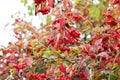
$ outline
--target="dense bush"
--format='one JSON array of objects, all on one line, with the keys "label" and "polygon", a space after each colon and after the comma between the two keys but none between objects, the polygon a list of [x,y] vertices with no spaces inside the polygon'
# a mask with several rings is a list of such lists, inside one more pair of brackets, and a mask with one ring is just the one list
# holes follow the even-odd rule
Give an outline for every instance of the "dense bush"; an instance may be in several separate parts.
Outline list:
[{"label": "dense bush", "polygon": [[[17,39],[16,42],[9,42],[7,47],[1,47],[0,50],[2,51],[3,55],[0,56],[0,65],[1,63],[0,72],[0,79],[3,80],[40,80],[104,80],[120,80],[120,1],[118,0],[81,0],[34,0],[35,9],[33,8],[36,15],[42,14],[42,16],[46,16],[46,24],[42,24],[38,29],[34,27],[31,23],[19,18],[16,18],[14,24],[13,23],[14,28],[13,30],[15,38]],[[29,11],[31,6],[28,7]]]}]

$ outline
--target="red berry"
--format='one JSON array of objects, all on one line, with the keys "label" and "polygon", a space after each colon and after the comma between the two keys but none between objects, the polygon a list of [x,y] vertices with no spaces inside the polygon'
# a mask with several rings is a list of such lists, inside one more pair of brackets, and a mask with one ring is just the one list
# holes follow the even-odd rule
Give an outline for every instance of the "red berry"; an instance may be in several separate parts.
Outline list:
[{"label": "red berry", "polygon": [[44,73],[43,73],[39,75],[43,78],[47,78],[46,74]]},{"label": "red berry", "polygon": [[75,21],[79,21],[83,20],[83,17],[79,16],[73,16],[73,18]]}]

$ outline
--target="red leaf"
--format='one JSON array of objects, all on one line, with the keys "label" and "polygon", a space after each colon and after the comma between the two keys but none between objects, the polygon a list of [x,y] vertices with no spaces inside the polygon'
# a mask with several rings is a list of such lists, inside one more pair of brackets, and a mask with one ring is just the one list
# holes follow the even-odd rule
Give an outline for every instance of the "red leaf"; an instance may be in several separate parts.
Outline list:
[{"label": "red leaf", "polygon": [[118,24],[114,21],[105,21],[104,24],[109,24],[107,25],[114,26]]},{"label": "red leaf", "polygon": [[102,43],[105,44],[107,43],[108,45],[109,37],[105,37],[102,39]]},{"label": "red leaf", "polygon": [[66,5],[67,4],[69,0],[63,0],[63,4]]},{"label": "red leaf", "polygon": [[110,0],[110,2],[112,5],[119,4],[120,2],[119,0]]},{"label": "red leaf", "polygon": [[65,66],[61,63],[59,69],[60,67],[60,71],[64,73],[65,74],[66,74],[66,70]]},{"label": "red leaf", "polygon": [[33,59],[32,57],[28,57],[25,61],[25,62],[28,66],[32,67]]},{"label": "red leaf", "polygon": [[96,59],[96,55],[92,53],[89,54],[89,55],[91,59]]},{"label": "red leaf", "polygon": [[4,72],[5,71],[0,71],[0,77]]},{"label": "red leaf", "polygon": [[104,18],[111,21],[114,21],[116,19],[110,14],[103,14]]},{"label": "red leaf", "polygon": [[94,45],[92,46],[92,50],[95,51],[97,51],[101,48],[103,39],[99,39],[95,41],[94,40]]},{"label": "red leaf", "polygon": [[15,52],[15,50],[10,49],[6,49],[5,52],[10,53],[11,53],[11,54]]},{"label": "red leaf", "polygon": [[53,63],[50,68],[47,69],[46,74],[50,75],[54,74],[55,67]]},{"label": "red leaf", "polygon": [[96,46],[101,46],[102,42],[102,39],[99,39],[95,41],[95,46],[98,47]]},{"label": "red leaf", "polygon": [[90,45],[83,45],[82,48],[82,52],[85,53],[89,52],[90,53],[91,52],[91,48]]},{"label": "red leaf", "polygon": [[65,18],[60,18],[59,21],[59,23],[62,30],[64,27]]},{"label": "red leaf", "polygon": [[71,49],[68,47],[59,47],[59,50],[63,52],[65,51],[69,51]]},{"label": "red leaf", "polygon": [[59,43],[60,35],[61,34],[57,34],[55,43],[57,43],[53,46],[56,47],[57,47]]},{"label": "red leaf", "polygon": [[100,57],[108,59],[109,57],[107,53],[106,52],[102,52],[100,53],[96,56],[100,56]]},{"label": "red leaf", "polygon": [[54,0],[48,0],[48,4],[50,7],[54,7]]},{"label": "red leaf", "polygon": [[72,17],[73,15],[73,13],[72,12],[68,12],[67,15],[68,17]]},{"label": "red leaf", "polygon": [[90,58],[87,56],[86,56],[82,58],[80,62],[79,68],[82,68],[85,61],[86,61]]},{"label": "red leaf", "polygon": [[44,7],[44,8],[36,10],[37,14],[38,13],[40,12],[44,15],[48,14],[50,12],[50,8]]},{"label": "red leaf", "polygon": [[71,63],[67,68],[66,71],[67,69],[67,73],[71,73],[70,72],[73,66]]},{"label": "red leaf", "polygon": [[120,51],[120,44],[117,45],[117,46],[119,49]]},{"label": "red leaf", "polygon": [[29,76],[29,78],[33,79],[37,79],[37,74],[33,73],[32,72]]},{"label": "red leaf", "polygon": [[34,0],[34,3],[38,5],[43,1],[40,0]]},{"label": "red leaf", "polygon": [[19,69],[23,69],[27,66],[23,63],[21,64],[16,64],[15,63],[14,68]]},{"label": "red leaf", "polygon": [[70,35],[75,38],[79,38],[80,37],[80,33],[78,32],[74,29],[73,29],[70,31]]}]

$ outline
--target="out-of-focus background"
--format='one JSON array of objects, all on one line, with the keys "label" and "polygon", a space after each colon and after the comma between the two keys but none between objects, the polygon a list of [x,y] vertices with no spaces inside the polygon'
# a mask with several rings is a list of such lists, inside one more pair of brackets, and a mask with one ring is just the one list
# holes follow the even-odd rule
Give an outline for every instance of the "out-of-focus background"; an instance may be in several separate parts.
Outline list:
[{"label": "out-of-focus background", "polygon": [[9,29],[5,28],[5,26],[7,23],[11,23],[12,22],[11,15],[17,13],[15,12],[20,11],[21,13],[21,11],[25,12],[25,10],[24,5],[20,3],[20,0],[1,0],[0,5],[0,45],[2,45],[6,46],[8,42],[12,39],[12,37],[9,32],[10,31],[10,27]]},{"label": "out-of-focus background", "polygon": [[[0,14],[0,45],[2,45],[7,46],[8,42],[13,41],[13,37],[11,31],[12,33],[12,28],[11,27],[13,26],[10,26],[13,22],[15,20],[11,18],[11,15],[13,15],[18,12],[22,13],[20,15],[20,16],[25,13],[26,14],[28,14],[28,10],[27,9],[24,5],[24,4],[21,3],[22,0],[2,0],[0,3],[0,11],[1,9]],[[24,19],[27,21],[32,22],[34,26],[38,26],[40,22],[41,21],[37,18],[39,17],[34,16],[30,17],[28,15],[28,17]],[[33,1],[34,0],[29,0],[27,4],[28,5],[32,3]],[[6,27],[4,26],[8,25],[9,22],[10,25]]]}]

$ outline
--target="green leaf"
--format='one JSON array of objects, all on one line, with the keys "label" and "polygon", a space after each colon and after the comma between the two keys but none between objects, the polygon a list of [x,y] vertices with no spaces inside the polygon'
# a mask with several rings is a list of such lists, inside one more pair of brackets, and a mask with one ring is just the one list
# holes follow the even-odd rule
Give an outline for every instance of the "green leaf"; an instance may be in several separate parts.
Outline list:
[{"label": "green leaf", "polygon": [[92,30],[90,29],[86,31],[86,35],[89,35],[90,34]]},{"label": "green leaf", "polygon": [[104,0],[106,1],[102,0],[99,0],[101,4],[107,7],[109,4],[109,0]]},{"label": "green leaf", "polygon": [[42,73],[46,71],[46,69],[45,65],[46,65],[43,60],[39,62],[38,62],[36,66],[35,67],[35,72],[39,74],[40,73]]},{"label": "green leaf", "polygon": [[21,3],[25,2],[23,1],[25,0],[21,0]]},{"label": "green leaf", "polygon": [[33,52],[33,55],[35,58],[38,57],[38,53],[37,52]]},{"label": "green leaf", "polygon": [[31,6],[26,7],[29,9],[27,10],[31,10]]},{"label": "green leaf", "polygon": [[48,50],[44,52],[43,55],[44,58],[48,58],[50,56],[51,52],[52,51]]},{"label": "green leaf", "polygon": [[118,76],[120,76],[120,71],[117,72]]},{"label": "green leaf", "polygon": [[35,10],[35,4],[31,3],[33,4],[27,6],[27,9],[30,10]]},{"label": "green leaf", "polygon": [[96,79],[104,75],[102,74],[104,73],[100,73],[96,75]]},{"label": "green leaf", "polygon": [[80,0],[75,0],[75,5],[80,4],[78,3],[82,1]]},{"label": "green leaf", "polygon": [[90,17],[95,18],[99,18],[100,16],[100,10],[96,5],[92,5],[89,10],[90,14]]},{"label": "green leaf", "polygon": [[62,61],[62,63],[66,66],[67,66],[67,62],[64,58]]},{"label": "green leaf", "polygon": [[117,76],[116,75],[112,73],[110,76],[110,80],[117,80]]},{"label": "green leaf", "polygon": [[46,23],[49,24],[52,22],[51,17],[49,14],[46,19]]},{"label": "green leaf", "polygon": [[28,13],[31,17],[33,15],[32,11],[29,11]]},{"label": "green leaf", "polygon": [[32,42],[32,48],[36,48],[34,47],[38,45],[38,41],[36,40],[35,40],[33,41]]},{"label": "green leaf", "polygon": [[52,60],[49,60],[51,64],[55,64],[55,60],[54,59],[50,59]]},{"label": "green leaf", "polygon": [[31,7],[33,11],[34,9],[35,11],[35,4],[33,2]]},{"label": "green leaf", "polygon": [[14,18],[14,15],[11,15],[11,18]]},{"label": "green leaf", "polygon": [[25,6],[28,2],[28,0],[21,0],[21,3],[24,3]]},{"label": "green leaf", "polygon": [[42,23],[39,25],[43,27],[44,24]]}]

